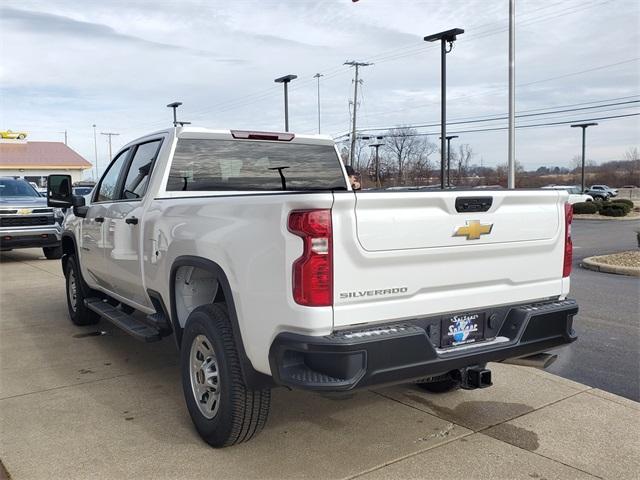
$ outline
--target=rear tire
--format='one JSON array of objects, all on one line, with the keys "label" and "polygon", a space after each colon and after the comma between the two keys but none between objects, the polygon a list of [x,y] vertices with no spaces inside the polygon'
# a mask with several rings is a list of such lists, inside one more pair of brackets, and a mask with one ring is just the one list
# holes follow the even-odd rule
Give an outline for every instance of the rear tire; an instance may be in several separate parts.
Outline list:
[{"label": "rear tire", "polygon": [[208,444],[217,448],[234,445],[248,440],[261,431],[267,420],[270,404],[270,389],[251,390],[244,382],[239,357],[226,307],[217,303],[197,307],[188,317],[183,334],[180,359],[182,383],[187,407],[197,431]]},{"label": "rear tire", "polygon": [[43,252],[46,258],[50,260],[53,259],[59,259],[61,258],[63,254],[63,250],[61,245],[60,245],[56,247],[43,247]]},{"label": "rear tire", "polygon": [[95,312],[87,308],[84,304],[84,300],[89,297],[90,289],[84,283],[81,277],[75,256],[70,256],[67,260],[65,268],[66,290],[67,303],[70,318],[73,323],[80,326],[97,324],[101,317]]},{"label": "rear tire", "polygon": [[425,382],[417,382],[416,384],[418,387],[431,393],[437,393],[435,394],[445,393],[456,390],[460,388],[460,383],[459,381],[449,377],[450,378],[442,378],[438,380]]}]

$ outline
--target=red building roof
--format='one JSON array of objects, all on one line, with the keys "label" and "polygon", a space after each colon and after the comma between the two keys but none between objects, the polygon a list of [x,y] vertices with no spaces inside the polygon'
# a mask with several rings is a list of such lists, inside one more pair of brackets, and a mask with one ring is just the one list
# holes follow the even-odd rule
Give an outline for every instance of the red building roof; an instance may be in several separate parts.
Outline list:
[{"label": "red building roof", "polygon": [[0,143],[0,169],[87,169],[93,166],[85,159],[72,149],[63,143],[59,142],[31,142],[5,141]]}]

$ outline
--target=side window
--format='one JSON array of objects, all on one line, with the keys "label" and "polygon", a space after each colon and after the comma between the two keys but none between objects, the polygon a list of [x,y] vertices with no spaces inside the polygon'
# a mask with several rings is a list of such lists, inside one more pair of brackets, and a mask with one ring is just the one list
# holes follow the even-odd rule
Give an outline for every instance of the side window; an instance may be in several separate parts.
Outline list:
[{"label": "side window", "polygon": [[130,163],[130,166],[124,184],[124,189],[121,198],[128,199],[137,199],[144,196],[150,177],[152,166],[158,152],[162,140],[155,140],[150,142],[145,143],[138,146]]},{"label": "side window", "polygon": [[110,166],[102,178],[98,189],[94,198],[96,202],[102,202],[111,201],[117,199],[118,192],[116,192],[118,180],[122,169],[124,167],[128,154],[130,150],[128,149],[119,154]]}]

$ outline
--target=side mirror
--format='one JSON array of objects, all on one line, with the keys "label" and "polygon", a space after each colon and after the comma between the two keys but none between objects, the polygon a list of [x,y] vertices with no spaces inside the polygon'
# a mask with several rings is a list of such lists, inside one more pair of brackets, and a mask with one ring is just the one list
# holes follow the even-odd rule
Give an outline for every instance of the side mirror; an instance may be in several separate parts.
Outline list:
[{"label": "side mirror", "polygon": [[73,207],[73,211],[75,216],[85,218],[89,207],[85,206],[85,199],[83,196],[73,195],[72,197]]},{"label": "side mirror", "polygon": [[51,207],[66,208],[73,206],[72,181],[70,175],[55,175],[48,175],[47,186],[47,205]]}]

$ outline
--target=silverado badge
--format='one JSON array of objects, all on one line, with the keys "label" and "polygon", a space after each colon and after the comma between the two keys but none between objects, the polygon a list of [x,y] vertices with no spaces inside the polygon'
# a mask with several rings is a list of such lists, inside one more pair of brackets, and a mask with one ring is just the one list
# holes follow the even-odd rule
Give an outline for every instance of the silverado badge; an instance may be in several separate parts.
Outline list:
[{"label": "silverado badge", "polygon": [[453,236],[465,236],[468,240],[472,240],[479,239],[483,234],[487,234],[491,233],[492,228],[494,224],[482,224],[477,220],[471,220],[466,222],[466,226],[462,226],[457,228]]}]

